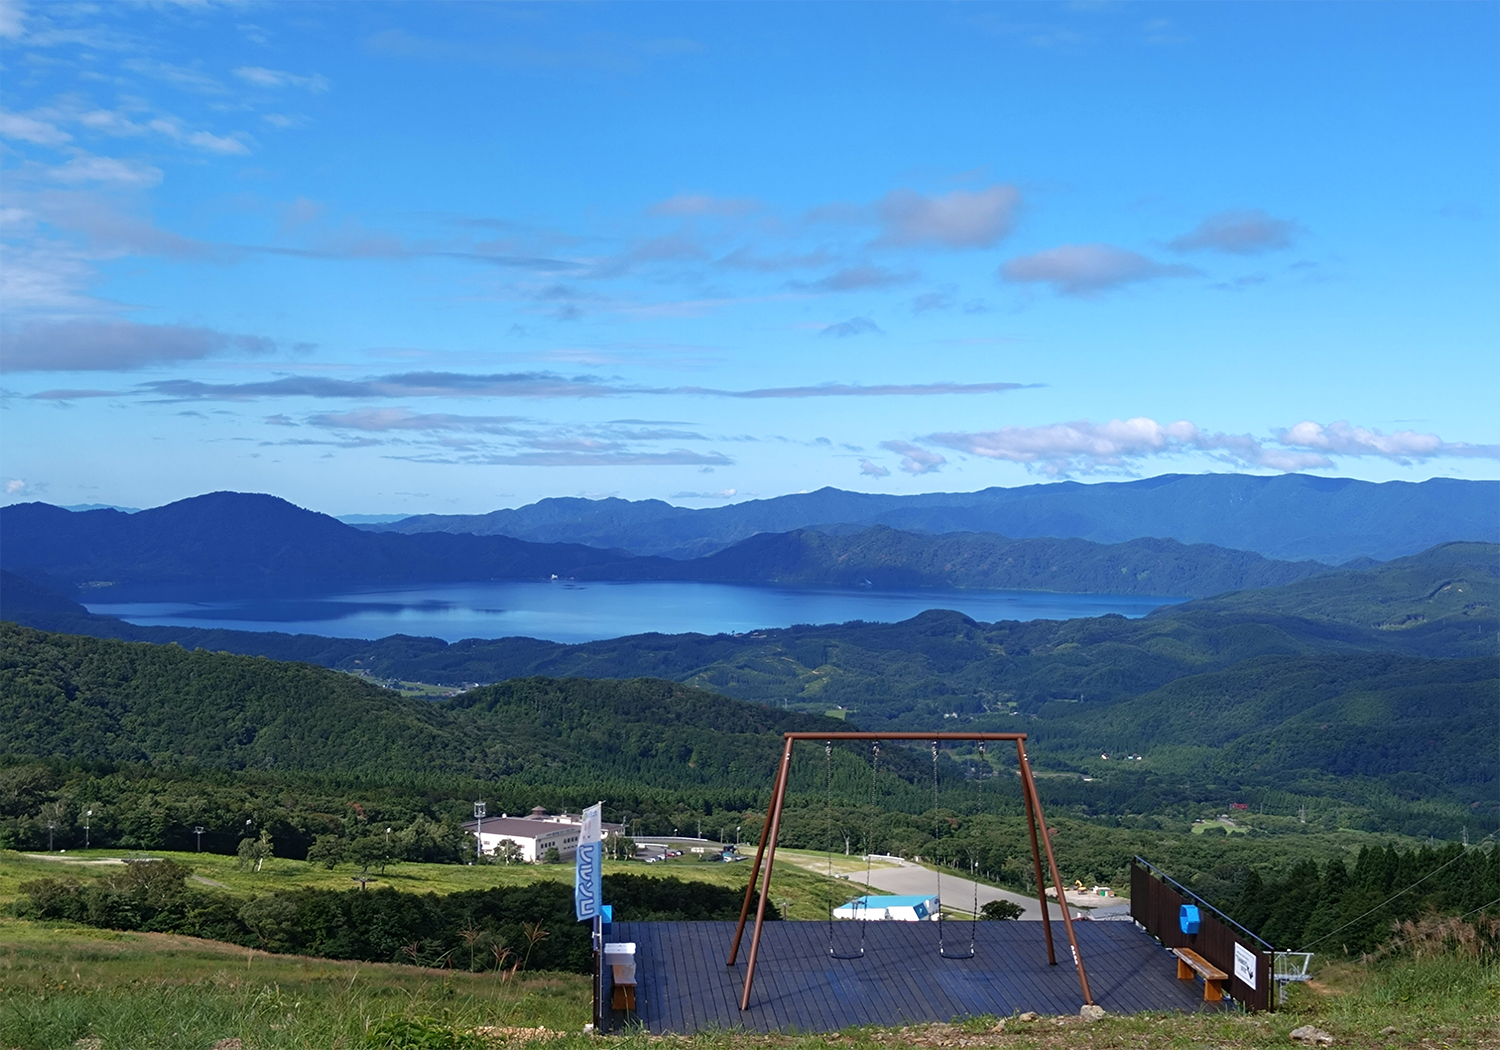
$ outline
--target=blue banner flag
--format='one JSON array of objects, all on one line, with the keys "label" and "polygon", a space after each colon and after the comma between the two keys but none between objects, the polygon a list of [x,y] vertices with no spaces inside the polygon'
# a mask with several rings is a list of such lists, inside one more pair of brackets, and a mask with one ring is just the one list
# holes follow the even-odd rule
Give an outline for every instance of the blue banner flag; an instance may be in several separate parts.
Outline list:
[{"label": "blue banner flag", "polygon": [[578,921],[592,920],[600,915],[602,903],[601,875],[602,871],[602,844],[597,841],[590,843],[580,843],[577,850],[575,874],[575,913]]}]

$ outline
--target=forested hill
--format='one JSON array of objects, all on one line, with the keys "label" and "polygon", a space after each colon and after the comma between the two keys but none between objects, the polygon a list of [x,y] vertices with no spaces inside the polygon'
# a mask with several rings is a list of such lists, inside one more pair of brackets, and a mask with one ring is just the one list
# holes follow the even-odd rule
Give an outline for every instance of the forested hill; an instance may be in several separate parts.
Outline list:
[{"label": "forested hill", "polygon": [[1053,483],[961,493],[935,493],[906,496],[847,492],[835,488],[695,510],[651,500],[557,498],[483,515],[419,515],[392,523],[366,525],[371,530],[411,533],[443,531],[580,543],[683,558],[700,557],[761,533],[779,533],[834,524],[865,526],[880,524],[920,532],[990,532],[1012,537],[1072,537],[1108,544],[1149,536],[1258,552],[1266,557],[1342,564],[1364,556],[1383,561],[1453,540],[1500,541],[1500,482],[1445,479],[1377,484],[1350,479],[1291,474],[1269,477],[1238,474],[1169,475],[1121,483]]},{"label": "forested hill", "polygon": [[0,609],[5,617],[46,629],[254,654],[364,672],[374,676],[453,684],[529,676],[672,679],[748,700],[859,708],[861,719],[918,719],[936,713],[982,710],[1002,698],[1026,710],[1051,698],[1121,699],[1148,691],[1172,680],[1269,653],[1390,652],[1425,658],[1493,657],[1497,643],[1500,545],[1452,544],[1363,570],[1345,570],[1282,587],[1248,591],[1165,608],[1142,620],[1109,618],[979,624],[955,612],[935,610],[901,623],[803,626],[740,635],[641,635],[574,645],[519,638],[457,642],[397,635],[376,641],[223,630],[140,627],[96,615],[25,580],[0,573]]},{"label": "forested hill", "polygon": [[181,648],[53,634],[0,623],[0,756],[217,768],[365,774],[390,783],[443,774],[489,779],[505,776],[573,785],[615,778],[666,788],[700,785],[761,787],[775,766],[782,731],[843,727],[833,720],[744,703],[671,682],[528,679],[472,691],[443,704],[407,699],[350,675],[311,666]]},{"label": "forested hill", "polygon": [[368,533],[270,497],[221,493],[133,514],[102,510],[73,513],[43,504],[24,504],[0,510],[0,563],[77,593],[109,585],[111,595],[165,586],[177,599],[226,593],[303,593],[336,586],[565,576],[605,580],[687,580],[762,583],[1011,589],[1190,597],[1285,583],[1331,570],[1318,562],[1277,562],[1243,551],[1152,538],[1108,545],[1074,539],[1021,539],[982,533],[913,534],[880,526],[832,535],[810,530],[756,536],[703,559],[680,561],[570,545],[442,533],[408,535]]},{"label": "forested hill", "polygon": [[1183,617],[1204,613],[1252,616],[1294,616],[1308,620],[1353,625],[1365,629],[1426,633],[1465,622],[1477,624],[1494,620],[1500,600],[1500,545],[1455,542],[1356,572],[1335,573],[1277,588],[1226,594],[1157,611]]},{"label": "forested hill", "polygon": [[1199,597],[1236,590],[1274,586],[1331,572],[1333,567],[1312,561],[1286,562],[1204,544],[1185,545],[1174,540],[1139,539],[1113,545],[1077,539],[1013,539],[990,533],[951,532],[938,535],[915,534],[879,526],[835,535],[812,529],[756,536],[707,557],[677,564],[679,578],[713,581],[748,581],[784,584],[867,585],[880,588],[933,587],[1152,595],[1166,597]]},{"label": "forested hill", "polygon": [[457,581],[583,574],[637,559],[624,551],[608,551],[573,544],[535,543],[505,537],[440,534],[416,536],[370,533],[268,495],[215,493],[132,514],[109,510],[71,512],[42,503],[15,504],[0,509],[0,566],[37,572],[68,584],[177,585],[208,593],[219,587],[241,591],[270,588],[282,593],[335,584]]}]

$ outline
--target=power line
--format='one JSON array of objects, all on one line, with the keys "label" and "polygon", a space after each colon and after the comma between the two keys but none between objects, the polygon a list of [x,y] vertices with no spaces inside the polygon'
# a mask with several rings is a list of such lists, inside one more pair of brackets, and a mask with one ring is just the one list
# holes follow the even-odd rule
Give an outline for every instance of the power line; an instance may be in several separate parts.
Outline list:
[{"label": "power line", "polygon": [[1476,915],[1489,907],[1493,907],[1500,903],[1500,897],[1496,897],[1487,904],[1483,904],[1470,912],[1465,912],[1457,918],[1469,918],[1470,915]]},{"label": "power line", "polygon": [[[1434,876],[1468,855],[1468,850],[1463,850],[1455,855],[1452,859],[1393,895],[1385,901],[1305,946],[1298,951],[1307,951],[1316,945],[1385,907],[1398,898]],[[1491,832],[1484,841],[1492,839],[1495,833]]]}]

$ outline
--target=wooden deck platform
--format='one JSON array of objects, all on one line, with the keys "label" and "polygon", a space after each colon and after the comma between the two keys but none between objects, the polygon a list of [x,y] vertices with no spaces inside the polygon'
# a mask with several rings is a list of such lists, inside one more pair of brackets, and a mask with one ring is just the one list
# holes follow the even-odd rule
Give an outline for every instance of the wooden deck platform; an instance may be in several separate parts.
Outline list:
[{"label": "wooden deck platform", "polygon": [[[1061,922],[1053,924],[1059,965],[1049,967],[1039,922],[979,922],[976,957],[962,961],[938,957],[936,923],[872,922],[866,927],[866,957],[849,961],[830,959],[827,922],[766,923],[749,1010],[738,1010],[749,945],[748,929],[736,967],[725,967],[735,923],[616,923],[609,940],[637,943],[637,1013],[613,1015],[613,1029],[633,1020],[653,1033],[723,1030],[826,1032],[863,1024],[895,1025],[948,1021],[978,1015],[1008,1016],[1026,1010],[1050,1015],[1077,1014],[1083,1001]],[[1194,1011],[1221,1007],[1204,1003],[1197,985],[1176,979],[1176,959],[1131,922],[1080,922],[1075,925],[1095,1002],[1113,1013],[1165,1010]],[[845,922],[834,925],[840,952],[858,950],[859,924]],[[969,923],[951,922],[945,935],[949,951],[968,949]]]}]

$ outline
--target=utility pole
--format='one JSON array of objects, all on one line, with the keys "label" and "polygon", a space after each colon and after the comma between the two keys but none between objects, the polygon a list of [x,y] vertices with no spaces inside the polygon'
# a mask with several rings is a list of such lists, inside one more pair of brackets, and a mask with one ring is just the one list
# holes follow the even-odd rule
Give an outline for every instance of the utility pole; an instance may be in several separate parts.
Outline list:
[{"label": "utility pole", "polygon": [[477,823],[476,834],[476,863],[481,862],[483,856],[482,833],[482,823],[486,814],[487,804],[483,801],[475,801],[474,806],[474,814]]},{"label": "utility pole", "polygon": [[90,832],[91,818],[93,813],[92,809],[86,810],[84,823],[85,831],[85,849],[88,849],[90,845]]},{"label": "utility pole", "polygon": [[55,821],[49,820],[46,826],[49,832],[49,841],[48,852],[53,852],[53,834],[56,827]]},{"label": "utility pole", "polygon": [[193,831],[196,837],[196,851],[201,853],[201,839],[202,835],[206,829],[200,825],[194,827]]}]

